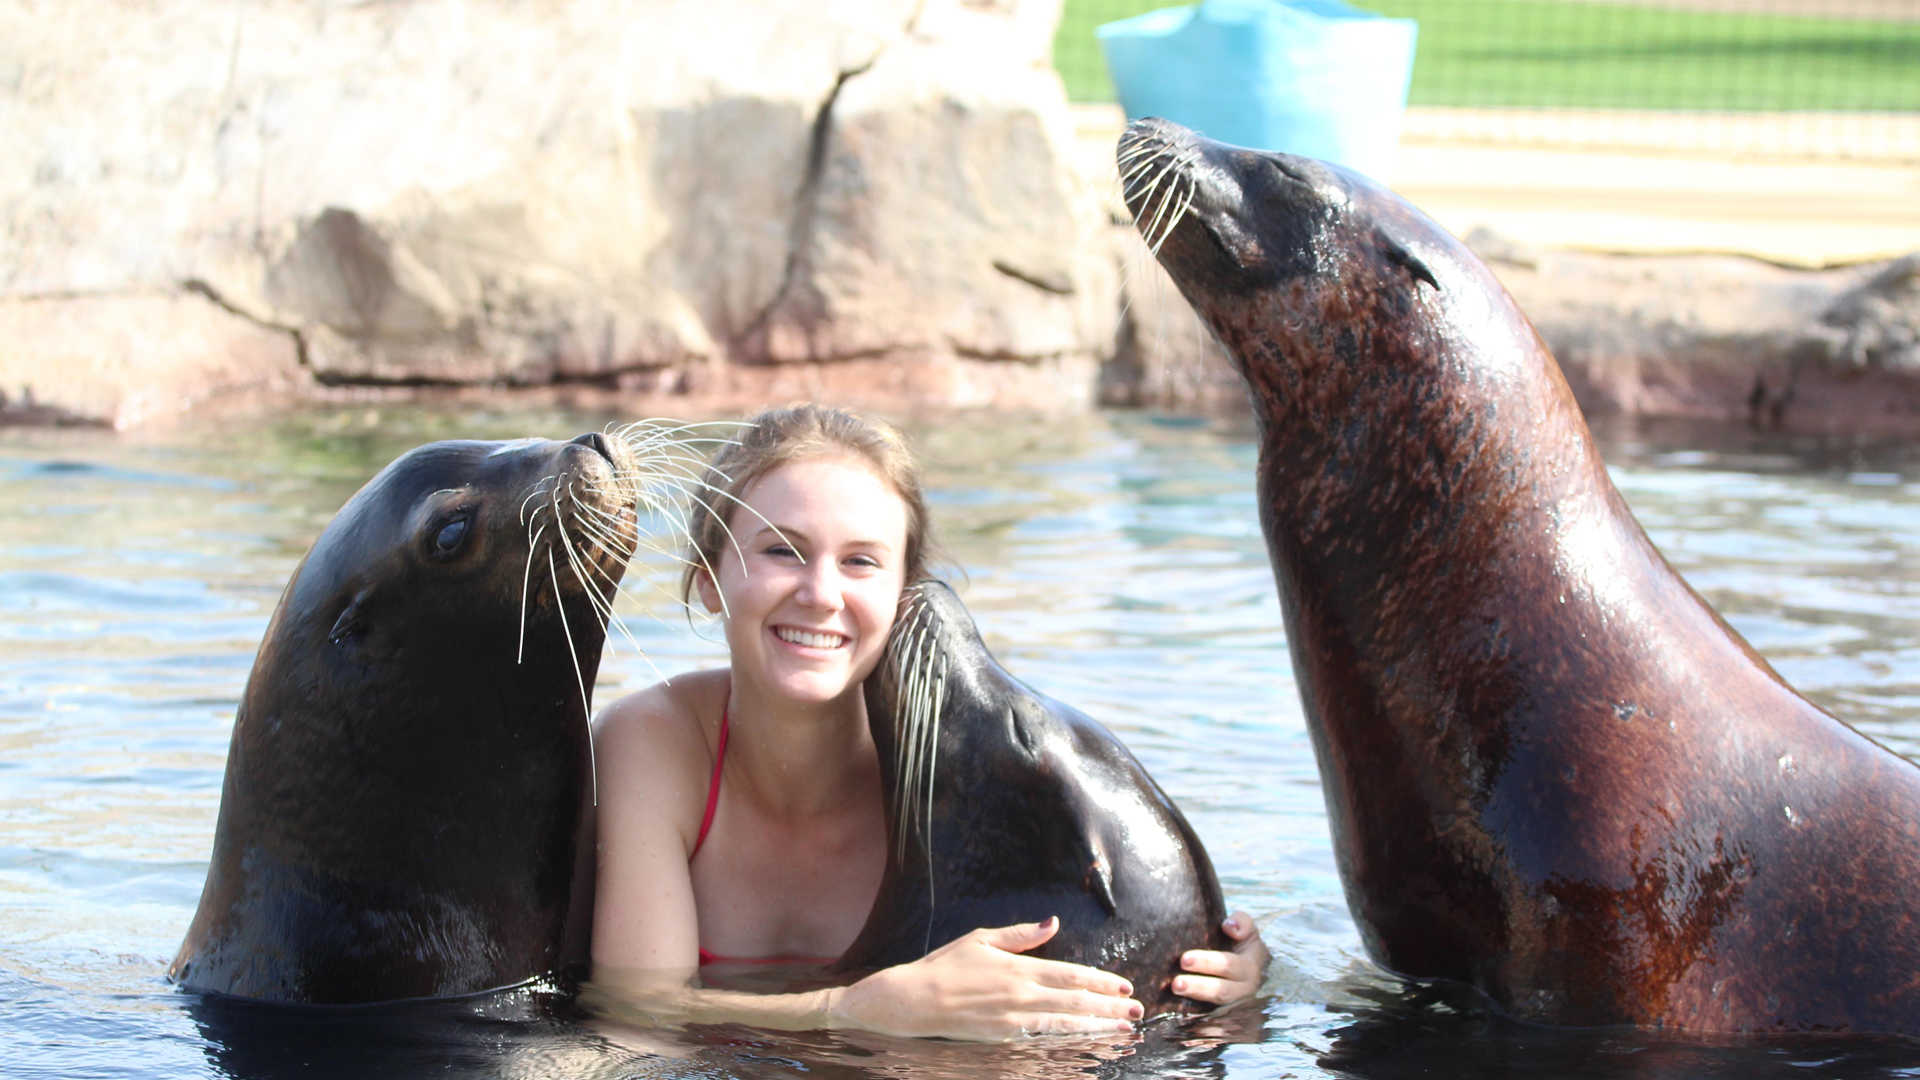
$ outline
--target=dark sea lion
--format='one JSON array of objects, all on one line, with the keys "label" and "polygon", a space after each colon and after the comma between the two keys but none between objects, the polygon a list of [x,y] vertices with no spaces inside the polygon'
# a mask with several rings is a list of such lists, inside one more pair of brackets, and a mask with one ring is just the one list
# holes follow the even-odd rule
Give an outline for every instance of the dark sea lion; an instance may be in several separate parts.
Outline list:
[{"label": "dark sea lion", "polygon": [[1316,161],[1212,143],[1165,121],[1138,121],[1118,144],[1127,202],[1158,259],[1231,354],[1249,387],[1259,432],[1258,500],[1349,903],[1368,950],[1399,974],[1467,980],[1519,1018],[1566,1024],[1630,1023],[1696,1031],[1854,1030],[1920,1034],[1920,770],[1800,698],[1666,563],[1620,498],[1553,358],[1492,273],[1428,218],[1365,178]]},{"label": "dark sea lion", "polygon": [[605,640],[603,614],[637,541],[634,448],[627,439],[591,434],[570,441],[440,442],[414,449],[387,466],[343,506],[297,568],[265,633],[234,724],[208,874],[199,906],[168,976],[188,989],[279,1003],[334,1004],[465,995],[540,980],[565,980],[585,969],[593,892],[594,786],[587,720],[593,678]]},{"label": "dark sea lion", "polygon": [[925,580],[907,591],[882,663],[863,688],[887,791],[890,856],[873,910],[858,937],[836,965],[843,970],[869,970],[911,961],[971,930],[1060,916],[1061,930],[1033,955],[1094,966],[1129,979],[1148,1017],[1196,1007],[1168,989],[1185,949],[1232,949],[1221,927],[1226,909],[1208,854],[1183,816],[1127,749],[1098,722],[1031,689],[1002,668],[983,644],[971,616],[946,584]]}]

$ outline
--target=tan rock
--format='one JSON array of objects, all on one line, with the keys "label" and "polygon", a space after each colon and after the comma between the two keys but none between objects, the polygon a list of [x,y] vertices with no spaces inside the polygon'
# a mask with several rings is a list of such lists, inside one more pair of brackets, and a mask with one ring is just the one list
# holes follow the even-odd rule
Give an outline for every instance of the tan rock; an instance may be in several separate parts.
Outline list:
[{"label": "tan rock", "polygon": [[299,363],[297,342],[291,334],[264,328],[190,292],[0,300],[0,423],[96,423],[125,428],[226,395],[255,391],[285,391],[309,379]]},{"label": "tan rock", "polygon": [[[602,0],[340,5],[284,0],[236,6],[39,5],[0,0],[0,36],[19,71],[0,133],[0,204],[12,257],[0,266],[0,301],[88,295],[102,332],[69,319],[31,320],[37,335],[10,339],[9,373],[36,385],[37,401],[123,423],[131,400],[105,376],[184,380],[144,389],[147,410],[243,379],[227,365],[265,340],[302,346],[312,380],[333,384],[527,384],[554,380],[689,386],[716,364],[772,360],[822,363],[890,355],[1090,363],[1109,344],[1110,268],[1089,248],[1085,202],[1069,169],[1065,96],[1047,61],[1059,0],[888,0],[782,7],[746,0],[629,5]],[[194,288],[249,319],[197,317],[187,333],[205,346],[205,378],[181,350],[139,370],[60,363],[73,355],[111,355],[135,338],[112,328],[168,313],[155,303]]]}]

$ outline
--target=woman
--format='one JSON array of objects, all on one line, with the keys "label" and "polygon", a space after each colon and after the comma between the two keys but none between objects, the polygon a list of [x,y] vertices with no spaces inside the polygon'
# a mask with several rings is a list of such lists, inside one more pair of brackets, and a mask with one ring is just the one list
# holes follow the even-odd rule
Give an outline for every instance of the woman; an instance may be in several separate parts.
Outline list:
[{"label": "woman", "polygon": [[[718,490],[695,502],[688,528],[694,544],[681,594],[724,618],[730,666],[682,676],[616,701],[595,722],[600,838],[593,948],[594,983],[657,1015],[744,1021],[771,1028],[853,1027],[892,1034],[1001,1039],[1023,1033],[1127,1031],[1141,1011],[1124,980],[1093,968],[1021,955],[1051,938],[1058,921],[976,930],[912,963],[882,970],[847,986],[798,993],[754,994],[693,986],[699,964],[726,961],[830,962],[851,943],[863,924],[881,880],[887,851],[879,768],[860,689],[883,653],[904,585],[925,574],[927,517],[915,464],[897,431],[842,411],[805,405],[763,413],[714,459],[707,478]],[[1268,954],[1247,915],[1236,912],[1225,924],[1235,950],[1187,952],[1174,990],[1202,1002],[1223,1003],[1251,995],[1264,971]]]}]

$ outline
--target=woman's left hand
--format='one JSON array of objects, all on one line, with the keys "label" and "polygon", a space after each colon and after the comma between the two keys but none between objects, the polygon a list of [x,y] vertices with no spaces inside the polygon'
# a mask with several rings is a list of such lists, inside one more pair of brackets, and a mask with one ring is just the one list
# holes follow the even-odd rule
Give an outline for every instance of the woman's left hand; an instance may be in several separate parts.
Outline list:
[{"label": "woman's left hand", "polygon": [[1175,994],[1195,1000],[1218,1005],[1225,1005],[1252,996],[1261,984],[1271,957],[1252,918],[1244,912],[1236,911],[1222,923],[1226,935],[1235,943],[1231,951],[1207,950],[1190,950],[1183,954],[1181,962],[1183,973],[1174,978],[1171,988]]}]

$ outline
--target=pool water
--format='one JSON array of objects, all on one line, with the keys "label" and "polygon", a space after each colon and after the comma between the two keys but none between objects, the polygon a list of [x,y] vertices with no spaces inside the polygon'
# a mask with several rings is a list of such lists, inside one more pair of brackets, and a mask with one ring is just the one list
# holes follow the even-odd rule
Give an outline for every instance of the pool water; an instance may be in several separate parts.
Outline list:
[{"label": "pool water", "polygon": [[[831,1033],[784,1035],[719,1024],[681,1030],[567,1022],[514,1023],[464,1003],[361,1019],[208,1006],[163,980],[202,887],[233,713],[267,618],[297,560],[345,497],[401,450],[438,437],[571,436],[625,416],[366,404],[134,436],[75,430],[0,430],[0,1075],[26,1077],[345,1075],[620,1076],[1591,1076],[1920,1075],[1920,1043],[1870,1039],[1680,1039],[1630,1031],[1563,1031],[1509,1023],[1455,987],[1404,985],[1369,964],[1345,907],[1252,495],[1252,433],[1243,425],[1115,412],[1062,421],[957,414],[911,424],[951,572],[998,657],[1026,682],[1101,719],[1129,745],[1185,811],[1208,846],[1232,905],[1253,912],[1276,959],[1260,999],[1218,1017],[1121,1040],[1034,1040],[994,1047]],[[1920,758],[1920,447],[1784,437],[1726,429],[1631,427],[1600,433],[1617,484],[1672,562],[1800,690],[1901,753]],[[624,615],[645,656],[614,639],[596,690],[600,704],[667,673],[724,661],[717,628],[690,624],[670,601],[675,569],[661,560],[630,570]]]}]

